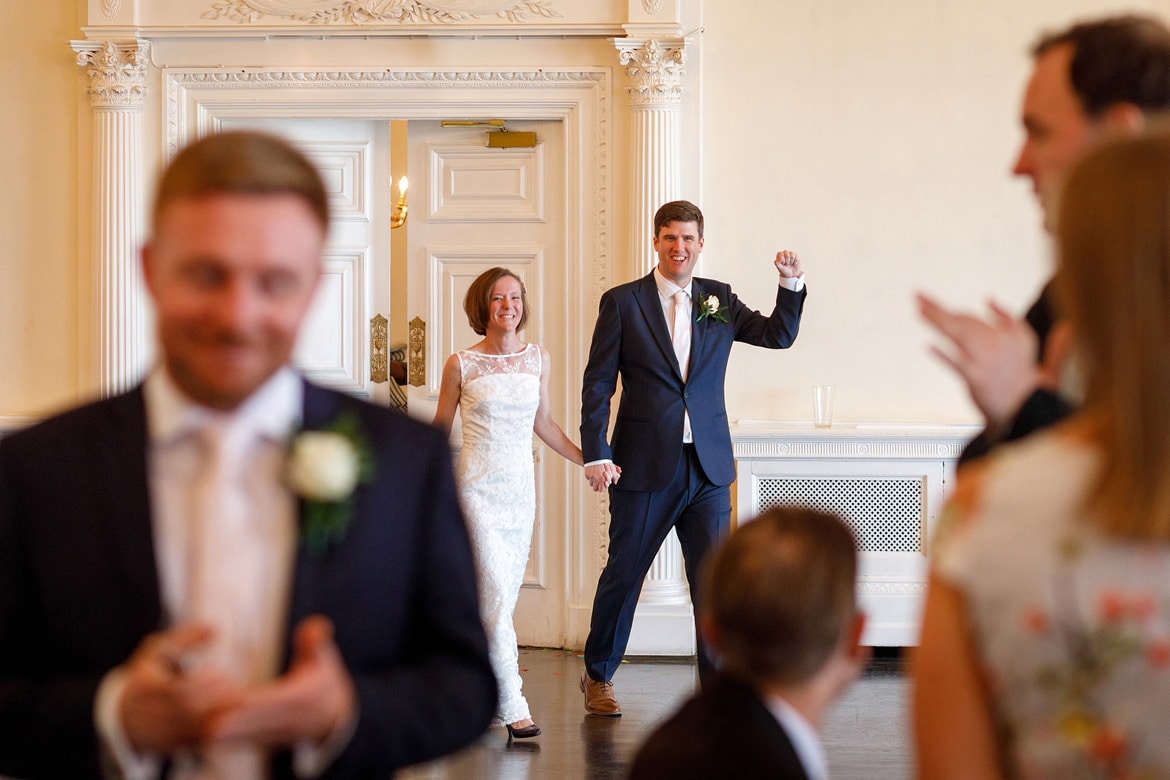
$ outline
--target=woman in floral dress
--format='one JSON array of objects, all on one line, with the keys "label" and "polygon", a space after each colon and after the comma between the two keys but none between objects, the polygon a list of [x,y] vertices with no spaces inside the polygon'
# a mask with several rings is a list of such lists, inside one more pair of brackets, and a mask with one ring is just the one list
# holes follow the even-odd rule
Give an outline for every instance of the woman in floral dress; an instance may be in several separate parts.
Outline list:
[{"label": "woman in floral dress", "polygon": [[1170,135],[1164,133],[1111,143],[1090,154],[1071,173],[1060,202],[1056,236],[1059,259],[1057,296],[1083,382],[1083,411],[1058,428],[1034,436],[962,471],[932,552],[933,570],[916,664],[914,694],[919,769],[921,778],[1170,778],[1170,264]]},{"label": "woman in floral dress", "polygon": [[581,451],[551,418],[549,396],[550,358],[544,347],[522,341],[518,334],[527,322],[529,311],[525,288],[519,277],[505,268],[491,268],[473,281],[463,303],[472,329],[484,339],[450,357],[445,364],[434,423],[450,433],[456,409],[460,412],[463,440],[456,470],[462,504],[468,521],[479,574],[481,611],[489,642],[489,650],[500,693],[498,716],[508,729],[509,738],[526,738],[540,735],[522,693],[513,615],[528,557],[535,515],[535,492],[532,432],[559,454],[577,465],[583,464]]}]

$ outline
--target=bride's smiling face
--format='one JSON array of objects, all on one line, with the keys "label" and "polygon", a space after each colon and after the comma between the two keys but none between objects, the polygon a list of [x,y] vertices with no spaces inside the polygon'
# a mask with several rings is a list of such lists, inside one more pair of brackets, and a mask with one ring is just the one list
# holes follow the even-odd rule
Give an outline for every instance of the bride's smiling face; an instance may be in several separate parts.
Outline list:
[{"label": "bride's smiling face", "polygon": [[493,287],[489,304],[488,328],[504,331],[515,331],[521,321],[523,314],[523,294],[521,283],[516,278],[509,276],[502,276]]}]

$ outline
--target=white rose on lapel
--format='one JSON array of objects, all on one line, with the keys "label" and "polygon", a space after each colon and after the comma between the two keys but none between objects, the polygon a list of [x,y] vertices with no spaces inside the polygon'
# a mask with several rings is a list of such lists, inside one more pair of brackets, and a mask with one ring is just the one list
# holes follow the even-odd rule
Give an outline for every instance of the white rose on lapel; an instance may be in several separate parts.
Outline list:
[{"label": "white rose on lapel", "polygon": [[727,324],[728,320],[726,314],[727,310],[727,306],[721,306],[718,297],[712,294],[700,302],[700,312],[695,322],[710,318]]},{"label": "white rose on lapel", "polygon": [[338,502],[348,497],[356,487],[361,469],[360,457],[352,442],[341,434],[325,431],[306,431],[299,434],[293,441],[288,468],[288,483],[295,493],[308,501],[325,502]]},{"label": "white rose on lapel", "polygon": [[299,540],[311,553],[322,554],[333,544],[342,540],[352,518],[352,498],[358,484],[370,482],[374,475],[373,457],[356,414],[344,413],[323,430],[302,431],[292,440],[284,477],[288,486],[305,503]]}]

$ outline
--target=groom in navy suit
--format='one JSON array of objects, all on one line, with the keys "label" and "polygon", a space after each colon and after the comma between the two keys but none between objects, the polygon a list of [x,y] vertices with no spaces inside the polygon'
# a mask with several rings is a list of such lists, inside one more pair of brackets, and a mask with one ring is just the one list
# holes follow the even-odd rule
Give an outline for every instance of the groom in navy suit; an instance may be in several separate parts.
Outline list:
[{"label": "groom in navy suit", "polygon": [[[663,205],[655,215],[653,244],[659,260],[655,269],[644,278],[611,289],[603,295],[584,378],[581,430],[587,477],[595,490],[610,488],[609,558],[598,583],[585,650],[585,671],[580,682],[589,714],[615,716],[622,714],[611,681],[626,649],[643,580],[671,527],[677,530],[694,603],[699,566],[705,553],[729,532],[731,485],[735,472],[724,394],[724,381],[731,345],[737,341],[773,349],[790,347],[796,337],[806,294],[800,260],[794,252],[778,252],[774,263],[780,278],[775,305],[769,317],[744,305],[724,282],[691,277],[703,248],[703,214],[692,202],[676,201]],[[607,439],[611,402],[620,375],[623,389],[611,443]],[[711,666],[700,642],[699,670],[705,677]]]},{"label": "groom in navy suit", "polygon": [[481,734],[495,710],[496,690],[480,622],[469,542],[456,497],[445,435],[402,415],[307,383],[288,363],[318,282],[329,214],[324,185],[308,159],[281,140],[252,132],[208,136],[178,154],[159,184],[143,266],[156,317],[161,363],[132,391],[55,417],[0,441],[0,773],[23,777],[264,778],[388,778],[397,768],[456,750]]}]

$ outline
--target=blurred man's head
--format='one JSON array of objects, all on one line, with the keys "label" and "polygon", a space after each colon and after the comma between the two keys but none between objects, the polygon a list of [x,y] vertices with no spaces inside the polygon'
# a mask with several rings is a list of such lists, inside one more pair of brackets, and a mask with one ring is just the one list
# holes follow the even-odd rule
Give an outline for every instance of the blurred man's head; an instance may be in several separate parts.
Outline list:
[{"label": "blurred man's head", "polygon": [[1150,17],[1125,16],[1080,23],[1060,32],[1044,36],[1033,49],[1034,68],[1023,98],[1022,117],[1025,135],[1013,172],[1029,178],[1046,214],[1046,225],[1051,229],[1052,198],[1069,166],[1097,142],[1113,135],[1137,132],[1143,127],[1147,115],[1170,109],[1170,30]]},{"label": "blurred man's head", "polygon": [[760,688],[798,686],[816,676],[835,655],[849,655],[855,650],[861,623],[855,598],[857,557],[853,533],[836,516],[797,506],[772,509],[737,529],[706,563],[701,581],[700,618],[705,636],[718,653],[721,671]]},{"label": "blurred man's head", "polygon": [[303,155],[283,140],[257,133],[235,132],[206,137],[183,150],[165,171],[159,184],[152,216],[152,235],[143,250],[145,281],[154,302],[163,363],[170,377],[192,401],[217,409],[234,409],[290,360],[298,332],[316,290],[329,217],[326,192],[316,169]]}]

